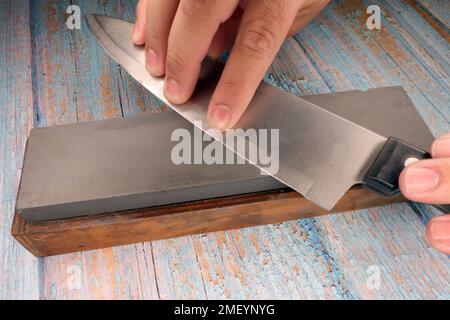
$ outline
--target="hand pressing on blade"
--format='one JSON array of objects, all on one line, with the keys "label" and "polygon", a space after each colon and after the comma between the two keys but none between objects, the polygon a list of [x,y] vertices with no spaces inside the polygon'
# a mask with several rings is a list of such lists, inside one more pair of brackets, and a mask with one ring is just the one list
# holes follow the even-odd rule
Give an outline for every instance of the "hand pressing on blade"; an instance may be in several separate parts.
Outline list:
[{"label": "hand pressing on blade", "polygon": [[[400,175],[400,188],[405,197],[411,200],[425,203],[438,204],[450,204],[450,133],[435,140],[432,146],[432,155],[433,159],[420,161],[407,166]],[[434,217],[429,223],[427,229],[427,236],[428,242],[438,250],[446,254],[450,254],[450,214]]]},{"label": "hand pressing on blade", "polygon": [[137,7],[137,19],[133,34],[133,42],[138,45],[145,45],[147,70],[154,76],[165,76],[165,96],[171,103],[180,104],[187,102],[191,96],[199,76],[201,62],[208,55],[216,59],[230,47],[232,48],[229,58],[210,102],[208,112],[208,120],[211,126],[223,130],[233,127],[246,109],[263,77],[286,37],[293,34],[306,25],[328,4],[329,0],[176,0],[140,0]]}]

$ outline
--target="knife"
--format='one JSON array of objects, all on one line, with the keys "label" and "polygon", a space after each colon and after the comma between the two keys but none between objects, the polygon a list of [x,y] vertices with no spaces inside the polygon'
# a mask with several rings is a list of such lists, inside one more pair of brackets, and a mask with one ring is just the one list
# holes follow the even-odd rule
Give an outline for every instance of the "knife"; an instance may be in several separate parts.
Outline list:
[{"label": "knife", "polygon": [[[131,35],[133,24],[115,18],[99,15],[87,15],[87,23],[95,38],[111,57],[136,80],[153,94],[179,114],[212,137],[224,143],[225,146],[260,169],[298,192],[311,201],[327,210],[331,210],[349,188],[356,184],[362,184],[373,191],[386,196],[391,196],[399,192],[398,177],[406,163],[431,157],[429,153],[399,139],[394,137],[389,138],[318,106],[276,88],[262,83],[246,111],[235,127],[243,129],[234,133],[237,139],[243,139],[254,148],[267,148],[266,154],[271,154],[270,146],[252,145],[252,141],[245,136],[246,129],[279,129],[279,172],[268,172],[264,165],[257,160],[253,160],[236,148],[235,140],[223,138],[226,134],[210,130],[207,119],[207,109],[210,98],[219,78],[221,69],[219,65],[207,60],[198,84],[190,101],[182,105],[173,105],[163,95],[164,79],[151,76],[146,70],[144,48],[133,44]],[[450,211],[446,206],[440,209]]]}]

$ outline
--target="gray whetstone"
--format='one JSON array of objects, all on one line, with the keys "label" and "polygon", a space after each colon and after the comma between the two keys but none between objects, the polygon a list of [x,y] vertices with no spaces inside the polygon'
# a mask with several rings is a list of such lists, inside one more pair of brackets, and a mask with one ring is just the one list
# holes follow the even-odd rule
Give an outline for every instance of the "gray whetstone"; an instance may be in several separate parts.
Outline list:
[{"label": "gray whetstone", "polygon": [[250,165],[174,165],[171,160],[171,151],[176,142],[171,142],[171,134],[175,129],[185,128],[193,133],[192,125],[172,111],[153,115],[144,114],[126,119],[113,119],[33,130],[28,140],[21,186],[17,206],[24,218],[30,221],[64,218],[174,203],[281,188],[281,184],[269,176],[260,176],[257,168]]},{"label": "gray whetstone", "polygon": [[[16,209],[29,222],[82,216],[226,196],[285,188],[281,183],[268,176],[262,176],[257,168],[250,165],[174,165],[170,157],[171,151],[176,142],[171,142],[171,133],[178,128],[184,128],[193,133],[193,126],[177,114],[172,112],[156,114],[144,114],[131,118],[105,120],[32,130],[27,144],[21,181],[17,201]],[[303,97],[308,100],[385,136],[393,136],[427,150],[433,137],[403,90],[397,87],[370,90],[366,92],[358,91]]]}]

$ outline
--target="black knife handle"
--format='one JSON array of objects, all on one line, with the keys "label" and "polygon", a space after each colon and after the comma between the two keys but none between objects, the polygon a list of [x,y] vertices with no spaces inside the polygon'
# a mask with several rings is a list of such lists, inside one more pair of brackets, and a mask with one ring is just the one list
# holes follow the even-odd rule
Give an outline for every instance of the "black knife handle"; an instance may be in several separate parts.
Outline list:
[{"label": "black knife handle", "polygon": [[366,174],[363,179],[363,184],[370,189],[384,196],[392,196],[400,192],[399,188],[398,179],[408,160],[412,161],[432,158],[430,154],[393,137],[390,137],[381,150],[376,159]]},{"label": "black knife handle", "polygon": [[[398,182],[400,174],[406,165],[410,162],[431,158],[431,155],[427,152],[417,148],[396,138],[390,137],[385,144],[372,165],[366,174],[363,179],[363,185],[370,190],[387,197],[400,193]],[[450,205],[436,205],[435,207],[446,213],[450,213]]]}]

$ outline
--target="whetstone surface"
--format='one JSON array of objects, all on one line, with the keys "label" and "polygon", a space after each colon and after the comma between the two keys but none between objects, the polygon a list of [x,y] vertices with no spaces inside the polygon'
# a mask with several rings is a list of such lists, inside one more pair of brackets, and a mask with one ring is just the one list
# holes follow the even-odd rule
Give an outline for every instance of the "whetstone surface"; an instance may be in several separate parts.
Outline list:
[{"label": "whetstone surface", "polygon": [[[16,210],[25,219],[31,222],[84,216],[207,199],[286,188],[286,186],[269,176],[261,175],[257,168],[249,164],[231,164],[219,165],[191,164],[175,165],[171,159],[171,151],[178,142],[171,142],[171,135],[175,129],[185,128],[194,136],[192,125],[176,113],[167,112],[153,115],[143,114],[128,118],[104,120],[32,130],[26,148],[23,172],[19,189]],[[393,136],[427,150],[434,137],[401,87],[385,88],[310,96],[303,98],[387,137]],[[406,121],[408,125],[399,127],[396,121]],[[203,147],[210,143],[219,142],[204,142]]]},{"label": "whetstone surface", "polygon": [[219,165],[191,164],[175,165],[171,160],[171,149],[179,142],[171,142],[171,134],[176,129],[183,128],[193,133],[193,126],[175,113],[168,112],[152,115],[144,114],[124,119],[114,119],[32,130],[27,144],[24,168],[17,204],[17,210],[27,221],[36,221],[74,217],[191,201],[281,188],[285,187],[270,176],[260,175],[258,169],[251,165]]}]

